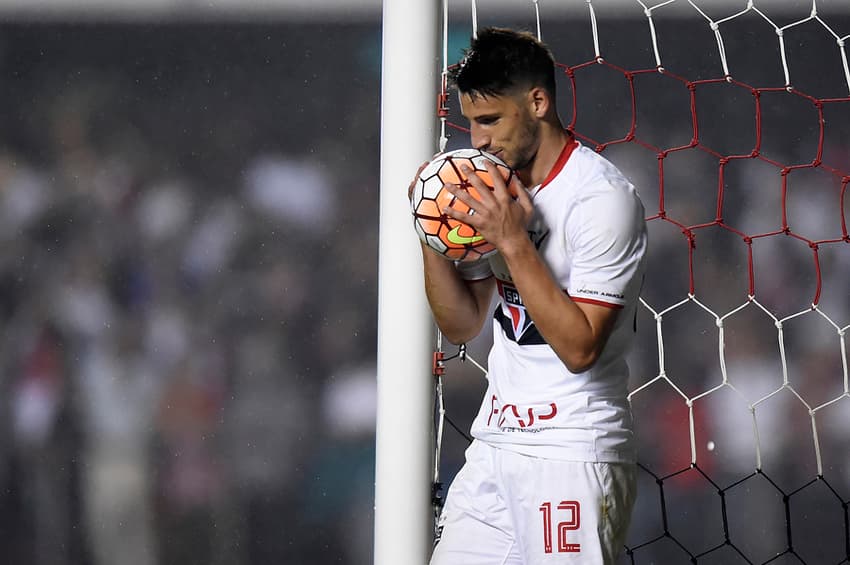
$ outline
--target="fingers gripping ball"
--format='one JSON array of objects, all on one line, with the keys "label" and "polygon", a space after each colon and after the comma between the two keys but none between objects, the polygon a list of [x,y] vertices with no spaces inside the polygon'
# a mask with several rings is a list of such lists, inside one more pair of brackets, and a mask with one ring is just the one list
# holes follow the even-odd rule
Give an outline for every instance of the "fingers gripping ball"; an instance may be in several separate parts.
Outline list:
[{"label": "fingers gripping ball", "polygon": [[508,185],[514,172],[499,158],[477,149],[460,149],[438,155],[420,172],[411,195],[411,207],[415,228],[421,240],[449,260],[473,260],[488,256],[495,252],[495,247],[487,242],[476,230],[469,225],[449,217],[441,212],[446,206],[462,212],[471,213],[469,207],[445,189],[443,184],[459,185],[473,196],[479,198],[476,189],[468,183],[467,177],[461,170],[461,165],[467,165],[493,190],[493,179],[484,164],[486,160],[493,162]]}]

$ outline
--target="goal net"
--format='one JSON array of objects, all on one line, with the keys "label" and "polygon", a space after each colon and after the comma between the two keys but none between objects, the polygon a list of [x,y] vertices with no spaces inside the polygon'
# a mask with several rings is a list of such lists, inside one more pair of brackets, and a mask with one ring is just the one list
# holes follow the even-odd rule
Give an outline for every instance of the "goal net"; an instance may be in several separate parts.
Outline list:
[{"label": "goal net", "polygon": [[[622,563],[816,563],[849,563],[850,439],[847,333],[850,328],[850,194],[850,73],[845,42],[850,40],[850,8],[844,0],[787,1],[655,0],[516,1],[506,11],[504,2],[446,2],[443,30],[443,78],[479,26],[506,26],[533,31],[551,47],[558,62],[561,117],[581,141],[609,158],[638,185],[648,214],[650,241],[649,265],[638,316],[638,336],[630,358],[630,396],[639,444],[639,495]],[[483,392],[489,334],[459,348],[442,343],[438,334],[435,349],[437,459],[434,466],[435,508],[462,461],[468,430]],[[469,146],[465,125],[443,79],[438,105],[443,150]]]}]

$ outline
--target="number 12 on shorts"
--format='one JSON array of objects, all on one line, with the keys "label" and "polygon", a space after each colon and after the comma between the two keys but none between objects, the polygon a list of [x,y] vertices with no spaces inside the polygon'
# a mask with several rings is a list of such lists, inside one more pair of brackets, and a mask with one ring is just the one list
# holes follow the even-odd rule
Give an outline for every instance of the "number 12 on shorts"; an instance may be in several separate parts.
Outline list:
[{"label": "number 12 on shorts", "polygon": [[557,523],[557,527],[553,528],[553,513],[551,502],[544,502],[539,508],[543,518],[544,552],[548,554],[553,553],[553,529],[557,535],[557,552],[562,553],[572,553],[581,551],[579,543],[569,543],[567,539],[567,532],[579,529],[580,525],[580,505],[578,501],[561,501],[556,507],[558,511],[557,516],[561,518],[564,514],[568,514],[568,519]]}]

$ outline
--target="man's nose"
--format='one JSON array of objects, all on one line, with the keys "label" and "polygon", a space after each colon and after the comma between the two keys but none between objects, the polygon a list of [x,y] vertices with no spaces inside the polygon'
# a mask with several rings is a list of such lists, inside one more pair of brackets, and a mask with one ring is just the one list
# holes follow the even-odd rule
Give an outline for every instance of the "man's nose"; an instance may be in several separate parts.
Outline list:
[{"label": "man's nose", "polygon": [[471,141],[473,147],[480,150],[485,151],[489,148],[491,141],[490,137],[481,131],[479,127],[472,126],[470,132]]}]

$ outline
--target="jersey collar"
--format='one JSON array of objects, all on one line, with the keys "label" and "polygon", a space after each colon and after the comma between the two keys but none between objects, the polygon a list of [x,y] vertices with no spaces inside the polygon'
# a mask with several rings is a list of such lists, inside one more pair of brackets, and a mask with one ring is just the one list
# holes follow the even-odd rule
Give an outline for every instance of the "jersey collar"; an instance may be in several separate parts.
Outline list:
[{"label": "jersey collar", "polygon": [[539,186],[535,192],[538,192],[548,185],[561,171],[564,167],[569,159],[572,153],[579,144],[577,140],[572,136],[570,140],[566,143],[554,165],[544,180]]}]

